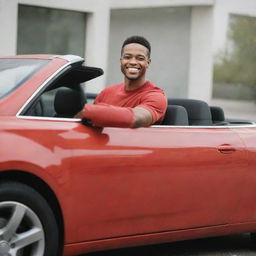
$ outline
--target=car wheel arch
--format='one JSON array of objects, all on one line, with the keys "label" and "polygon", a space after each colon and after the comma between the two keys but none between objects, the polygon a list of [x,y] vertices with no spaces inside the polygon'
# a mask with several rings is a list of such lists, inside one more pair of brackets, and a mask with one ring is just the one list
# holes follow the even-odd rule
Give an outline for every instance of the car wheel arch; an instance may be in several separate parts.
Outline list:
[{"label": "car wheel arch", "polygon": [[[41,179],[37,176],[36,175],[19,170],[8,170],[6,171],[1,171],[0,174],[0,183],[13,181],[22,183],[33,188],[34,189],[46,199],[52,209],[56,219],[60,233],[61,235],[62,233],[61,241],[60,241],[63,246],[64,242],[64,221],[62,211],[60,205],[56,196],[52,189]],[[63,248],[60,249],[63,250]]]}]

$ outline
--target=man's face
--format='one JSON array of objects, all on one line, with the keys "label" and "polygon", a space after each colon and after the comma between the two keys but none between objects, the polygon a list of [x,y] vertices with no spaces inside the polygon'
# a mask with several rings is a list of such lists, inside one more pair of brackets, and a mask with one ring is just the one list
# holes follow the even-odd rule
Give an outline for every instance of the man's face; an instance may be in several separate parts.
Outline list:
[{"label": "man's face", "polygon": [[122,51],[122,54],[120,59],[121,69],[122,72],[127,79],[132,80],[136,80],[140,78],[145,76],[146,69],[147,69],[151,61],[148,55],[148,49],[142,45],[140,44],[134,43],[130,43],[132,44],[125,45]]}]

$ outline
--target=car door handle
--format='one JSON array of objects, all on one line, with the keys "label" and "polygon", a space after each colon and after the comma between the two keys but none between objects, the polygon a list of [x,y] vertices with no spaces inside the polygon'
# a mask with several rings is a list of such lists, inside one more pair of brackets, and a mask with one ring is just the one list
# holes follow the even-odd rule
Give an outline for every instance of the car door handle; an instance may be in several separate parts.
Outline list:
[{"label": "car door handle", "polygon": [[219,146],[218,147],[218,151],[224,154],[230,154],[235,152],[236,150],[235,148],[228,144],[224,144]]}]

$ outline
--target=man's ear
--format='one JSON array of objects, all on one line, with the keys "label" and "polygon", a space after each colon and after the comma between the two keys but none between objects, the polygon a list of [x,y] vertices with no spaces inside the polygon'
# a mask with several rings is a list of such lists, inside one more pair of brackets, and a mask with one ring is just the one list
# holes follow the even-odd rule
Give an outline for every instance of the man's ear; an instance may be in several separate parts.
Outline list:
[{"label": "man's ear", "polygon": [[147,63],[148,63],[148,67],[149,66],[151,62],[151,58],[148,58]]}]

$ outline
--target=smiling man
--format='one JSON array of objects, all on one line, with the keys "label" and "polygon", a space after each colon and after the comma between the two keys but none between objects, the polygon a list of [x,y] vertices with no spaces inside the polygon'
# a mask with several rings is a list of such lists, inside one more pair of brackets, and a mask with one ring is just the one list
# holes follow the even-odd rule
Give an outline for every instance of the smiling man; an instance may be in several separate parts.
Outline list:
[{"label": "smiling man", "polygon": [[124,75],[124,82],[106,87],[97,97],[94,102],[94,104],[86,104],[81,112],[74,117],[82,117],[90,120],[94,126],[105,127],[105,126],[114,127],[144,127],[159,123],[163,120],[167,105],[167,100],[162,89],[158,88],[151,82],[146,80],[146,73],[151,61],[150,57],[151,51],[150,43],[143,37],[139,36],[133,36],[126,39],[122,45],[120,62],[121,70]]}]

